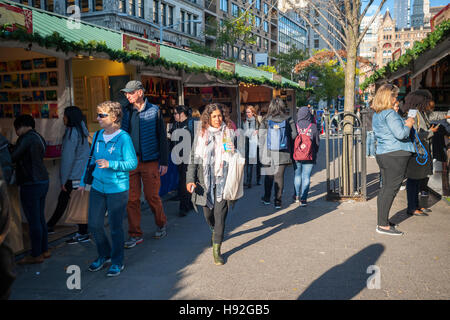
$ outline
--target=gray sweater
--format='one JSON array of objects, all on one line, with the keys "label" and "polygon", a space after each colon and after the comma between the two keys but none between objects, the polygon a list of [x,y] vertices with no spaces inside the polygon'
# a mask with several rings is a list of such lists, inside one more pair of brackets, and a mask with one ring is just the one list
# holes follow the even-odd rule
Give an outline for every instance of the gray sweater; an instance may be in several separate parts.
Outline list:
[{"label": "gray sweater", "polygon": [[[78,132],[74,127],[67,127],[63,138],[61,159],[60,176],[61,185],[63,185],[69,180],[80,180],[82,176],[90,153],[90,149],[87,137],[81,137]],[[89,135],[88,131],[83,121],[82,125],[85,135]]]}]

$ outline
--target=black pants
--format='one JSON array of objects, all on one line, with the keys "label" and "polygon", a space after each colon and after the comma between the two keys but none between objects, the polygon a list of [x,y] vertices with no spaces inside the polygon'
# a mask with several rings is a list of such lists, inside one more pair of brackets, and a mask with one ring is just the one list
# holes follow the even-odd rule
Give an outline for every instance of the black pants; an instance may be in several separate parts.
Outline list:
[{"label": "black pants", "polygon": [[[61,190],[58,198],[58,202],[54,212],[47,224],[48,227],[53,229],[57,223],[63,215],[68,205],[70,199],[70,195],[73,189],[72,180],[66,180],[65,187],[67,191]],[[88,233],[88,224],[78,224],[78,233],[83,234],[83,235]]]},{"label": "black pants", "polygon": [[287,164],[282,165],[274,166],[275,171],[274,175],[265,175],[264,185],[265,191],[264,198],[266,201],[270,201],[272,186],[274,185],[275,200],[275,204],[281,204],[282,195],[284,187],[284,174]]},{"label": "black pants", "polygon": [[261,164],[259,163],[255,164],[247,164],[245,165],[246,177],[245,184],[250,185],[252,185],[253,168],[256,166],[256,179],[257,183],[259,183],[261,178]]},{"label": "black pants", "polygon": [[177,166],[179,176],[178,193],[179,199],[180,201],[179,210],[182,211],[186,212],[192,209],[193,207],[191,200],[191,194],[187,191],[186,186],[186,180],[187,164],[184,164],[184,163]]},{"label": "black pants", "polygon": [[210,228],[214,231],[214,236],[213,243],[220,244],[223,242],[225,225],[225,221],[227,216],[228,210],[228,204],[226,200],[223,200],[220,202],[215,201],[214,206],[212,210],[206,206],[203,209],[205,219]]},{"label": "black pants", "polygon": [[407,164],[409,160],[410,156],[394,156],[387,154],[382,154],[380,155],[376,155],[377,162],[380,168],[383,184],[378,194],[377,200],[377,204],[378,226],[388,226],[389,224],[388,218],[390,209],[395,198],[405,177],[406,173]]},{"label": "black pants", "polygon": [[425,177],[427,178],[420,179],[419,186],[419,192],[427,191],[427,187],[429,179],[429,177]]},{"label": "black pants", "polygon": [[412,179],[408,178],[406,183],[407,199],[407,209],[409,213],[413,213],[415,210],[420,209],[419,206],[419,198],[418,198],[420,182],[422,180]]}]

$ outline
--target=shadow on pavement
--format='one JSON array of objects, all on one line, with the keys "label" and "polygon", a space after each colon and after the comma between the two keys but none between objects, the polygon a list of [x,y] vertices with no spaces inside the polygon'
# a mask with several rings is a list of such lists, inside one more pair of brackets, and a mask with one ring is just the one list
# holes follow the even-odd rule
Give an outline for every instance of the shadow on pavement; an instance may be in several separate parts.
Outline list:
[{"label": "shadow on pavement", "polygon": [[374,266],[376,262],[384,251],[385,247],[381,244],[377,243],[369,246],[352,256],[343,263],[335,266],[329,270],[313,282],[298,298],[298,300],[313,300],[317,299],[326,300],[348,300],[354,297],[365,288],[367,287],[369,278],[375,278],[381,275],[373,273],[373,269],[367,269],[371,266]]}]

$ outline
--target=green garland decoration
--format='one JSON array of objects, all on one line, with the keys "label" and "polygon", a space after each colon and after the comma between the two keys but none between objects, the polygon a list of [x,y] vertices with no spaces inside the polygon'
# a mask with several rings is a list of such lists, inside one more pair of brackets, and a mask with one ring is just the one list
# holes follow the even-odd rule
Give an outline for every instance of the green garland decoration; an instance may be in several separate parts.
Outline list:
[{"label": "green garland decoration", "polygon": [[29,34],[24,30],[19,28],[13,31],[7,31],[8,25],[4,25],[0,27],[0,39],[31,43],[35,43],[42,47],[51,48],[63,52],[67,54],[71,52],[77,54],[81,52],[88,52],[90,56],[93,53],[104,53],[108,55],[110,60],[125,63],[132,61],[137,61],[142,62],[147,66],[159,66],[168,69],[183,70],[188,73],[196,73],[194,74],[206,73],[227,81],[235,80],[240,83],[245,83],[257,85],[265,85],[279,89],[293,89],[299,92],[312,92],[313,88],[301,88],[288,83],[281,83],[273,81],[263,77],[258,78],[241,76],[240,75],[218,70],[214,68],[203,66],[190,66],[186,63],[172,62],[167,60],[163,57],[155,58],[145,55],[137,51],[114,50],[108,47],[104,41],[92,41],[86,42],[82,40],[77,42],[65,40],[57,31],[48,36],[42,36],[38,33]]},{"label": "green garland decoration", "polygon": [[415,43],[412,49],[408,49],[398,60],[389,62],[386,66],[377,70],[360,85],[360,89],[364,91],[372,84],[376,83],[379,80],[385,78],[394,73],[401,68],[407,67],[411,65],[415,59],[416,59],[425,52],[436,47],[437,45],[449,36],[450,30],[450,20],[447,20],[439,25],[434,31],[427,35],[422,41]]}]

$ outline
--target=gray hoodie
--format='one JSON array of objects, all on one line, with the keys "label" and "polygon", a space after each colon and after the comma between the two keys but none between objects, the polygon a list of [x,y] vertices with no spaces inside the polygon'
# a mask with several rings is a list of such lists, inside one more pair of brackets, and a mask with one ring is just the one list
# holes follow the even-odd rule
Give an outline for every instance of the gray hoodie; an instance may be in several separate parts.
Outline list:
[{"label": "gray hoodie", "polygon": [[[87,137],[80,137],[78,131],[73,127],[67,127],[63,138],[62,147],[60,177],[61,185],[63,185],[69,180],[80,180],[82,176],[90,153],[90,149]],[[83,121],[82,126],[85,135],[90,135]]]}]

